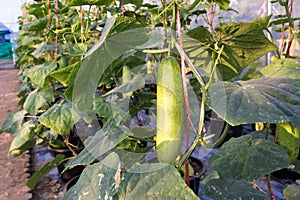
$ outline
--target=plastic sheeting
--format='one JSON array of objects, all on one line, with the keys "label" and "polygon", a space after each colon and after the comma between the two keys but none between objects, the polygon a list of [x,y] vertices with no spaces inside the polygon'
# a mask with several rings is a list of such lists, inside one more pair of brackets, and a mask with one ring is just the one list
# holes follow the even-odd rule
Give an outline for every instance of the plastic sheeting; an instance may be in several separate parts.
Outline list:
[{"label": "plastic sheeting", "polygon": [[12,59],[13,58],[12,51],[12,43],[8,42],[4,42],[6,43],[0,43],[0,60],[8,59]]}]

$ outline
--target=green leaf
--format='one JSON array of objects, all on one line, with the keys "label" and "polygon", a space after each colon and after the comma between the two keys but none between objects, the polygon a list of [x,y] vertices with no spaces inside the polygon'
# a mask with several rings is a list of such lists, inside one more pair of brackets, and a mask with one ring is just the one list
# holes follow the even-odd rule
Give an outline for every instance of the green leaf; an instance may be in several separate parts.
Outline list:
[{"label": "green leaf", "polygon": [[169,200],[174,199],[183,200],[181,199],[197,200],[199,199],[187,185],[176,168],[171,165],[160,163],[145,163],[147,164],[142,164],[130,170],[125,176],[120,185],[119,194],[118,199],[144,199]]},{"label": "green leaf", "polygon": [[41,115],[38,121],[42,124],[50,128],[53,132],[53,133],[57,135],[57,134],[61,135],[65,138],[67,137],[69,132],[73,127],[73,126],[80,118],[80,116],[78,112],[71,103],[65,103],[61,102],[54,105],[51,108]]},{"label": "green leaf", "polygon": [[65,156],[65,155],[62,154],[58,154],[53,160],[47,163],[38,170],[34,172],[34,174],[30,177],[26,183],[26,184],[29,188],[34,189],[36,185],[42,176],[50,172],[51,170],[62,162]]},{"label": "green leaf", "polygon": [[55,101],[53,89],[51,88],[46,88],[48,89],[44,89],[40,90],[36,89],[29,94],[26,99],[24,103],[24,108],[29,114],[34,115],[38,114],[40,108],[48,103]]},{"label": "green leaf", "polygon": [[243,22],[241,23],[230,23],[223,26],[216,30],[216,34],[224,47],[221,57],[221,63],[218,67],[218,69],[222,75],[223,80],[228,80],[241,73],[244,68],[267,53],[273,51],[277,49],[276,45],[270,42],[266,37],[263,32],[263,28],[256,23],[252,22]]},{"label": "green leaf", "polygon": [[40,43],[33,46],[32,47],[36,49],[32,52],[32,55],[36,58],[37,58],[41,57],[46,50],[47,46],[47,43],[43,42]]},{"label": "green leaf", "polygon": [[300,188],[298,186],[294,185],[287,185],[286,189],[285,187],[284,190],[284,196],[286,200],[298,200],[300,196]]},{"label": "green leaf", "polygon": [[25,115],[27,112],[26,110],[23,110],[9,114],[7,118],[4,122],[0,131],[0,133],[5,132],[15,134],[17,130],[21,128],[21,125]]},{"label": "green leaf", "polygon": [[265,78],[255,79],[246,81],[228,82],[219,82],[211,85],[208,90],[207,99],[208,104],[218,115],[220,117],[225,120],[231,125],[250,124],[248,123],[263,122],[275,123],[289,121],[294,125],[300,124],[300,100],[300,88],[294,80],[286,78],[277,79]]},{"label": "green leaf", "polygon": [[98,97],[94,99],[94,109],[99,117],[108,118],[112,116],[112,114],[111,103],[105,101],[105,99],[101,97]]},{"label": "green leaf", "polygon": [[33,4],[28,4],[26,5],[26,9],[27,9],[29,14],[32,15],[33,15],[38,19],[44,17],[46,12],[48,11],[46,10],[44,4],[45,6],[45,2],[38,3],[36,2]]},{"label": "green leaf", "polygon": [[72,70],[69,76],[69,79],[67,84],[68,86],[67,90],[65,91],[65,95],[68,100],[71,101],[72,101],[72,96],[74,87],[74,83],[78,72],[80,67],[81,67],[82,62],[80,61],[81,62],[74,63],[73,69]]},{"label": "green leaf", "polygon": [[252,184],[248,182],[243,180],[221,179],[213,179],[208,182],[205,186],[205,193],[208,197],[219,200],[238,199],[245,200],[249,199],[262,200],[268,200],[270,199],[269,195],[266,194],[254,188]]},{"label": "green leaf", "polygon": [[82,43],[72,44],[74,43],[68,45],[68,47],[70,52],[69,52],[71,56],[83,55],[86,54],[88,49],[87,44]]},{"label": "green leaf", "polygon": [[64,86],[68,86],[68,83],[70,79],[71,75],[73,71],[76,67],[78,64],[78,62],[77,62],[73,64],[64,68],[51,72],[50,76],[57,80],[58,81]]},{"label": "green leaf", "polygon": [[[135,27],[135,23],[125,26],[125,32],[122,28],[122,32],[116,33],[112,36],[108,37],[112,30],[118,28],[113,25],[117,22],[116,18],[112,17],[108,21],[105,26],[101,37],[99,42],[88,52],[79,70],[74,84],[72,100],[77,107],[81,110],[88,110],[92,109],[93,100],[93,96],[98,85],[99,80],[103,74],[106,68],[115,60],[126,52],[130,50],[135,49],[136,47],[145,43],[148,41],[148,37],[144,29],[137,29],[127,30],[130,28]],[[132,20],[129,18],[125,18],[125,20]],[[82,82],[86,82],[86,84],[82,84]]]},{"label": "green leaf", "polygon": [[294,127],[288,122],[284,122],[282,123],[278,123],[276,127],[277,138],[278,144],[287,150],[291,163],[295,162],[298,156],[299,152],[300,143],[300,139],[299,126],[298,127]]},{"label": "green leaf", "polygon": [[57,67],[57,63],[55,62],[48,61],[41,65],[39,65],[28,70],[27,76],[31,79],[31,81],[35,86],[39,88],[43,88],[47,83],[47,81],[46,79],[51,72]]},{"label": "green leaf", "polygon": [[212,1],[218,4],[222,10],[228,10],[230,2],[230,0],[214,0],[216,1]]},{"label": "green leaf", "polygon": [[65,2],[71,6],[75,6],[90,5],[107,6],[113,2],[113,0],[68,0]]},{"label": "green leaf", "polygon": [[108,199],[112,199],[116,185],[117,180],[115,180],[115,177],[120,176],[120,168],[119,170],[120,164],[119,159],[117,155],[112,153],[105,158],[105,159],[98,163],[88,166],[82,173],[79,179],[75,185],[67,192],[63,199],[64,200],[72,200],[76,199],[85,200]]},{"label": "green leaf", "polygon": [[116,87],[108,92],[104,95],[102,96],[107,96],[114,93],[124,93],[133,92],[144,87],[145,85],[145,81],[144,77],[140,74],[135,76],[134,77],[134,78],[127,82],[117,87]]},{"label": "green leaf", "polygon": [[32,22],[30,22],[26,24],[23,27],[22,25],[23,30],[30,31],[39,31],[45,29],[47,25],[48,21],[48,17],[42,17],[44,18],[40,18]]},{"label": "green leaf", "polygon": [[265,77],[270,78],[291,78],[295,80],[300,84],[300,64],[294,60],[287,58],[283,59],[276,60],[267,66],[261,69],[260,71]]},{"label": "green leaf", "polygon": [[123,126],[118,126],[120,127],[115,127],[111,129],[104,132],[102,129],[96,132],[95,136],[93,136],[85,147],[75,158],[71,160],[67,163],[66,168],[71,168],[77,165],[86,165],[91,163],[101,156],[102,156],[111,150],[115,147],[122,141],[128,137],[128,136],[133,135],[132,133],[127,127]]},{"label": "green leaf", "polygon": [[261,139],[253,139],[250,135],[246,135],[238,138],[232,138],[221,147],[219,151],[210,158],[209,163],[219,173],[221,178],[244,179],[248,181],[252,181],[258,178],[280,169],[285,168],[289,166],[290,162],[289,158],[285,149],[275,144],[270,141]]},{"label": "green leaf", "polygon": [[[10,148],[8,153],[12,154],[16,153],[16,150],[20,150],[20,148],[30,140],[31,140],[34,135],[35,135],[33,131],[36,127],[33,121],[29,121],[25,123],[24,123],[20,129],[16,132],[16,135],[11,143]],[[21,153],[22,151],[18,152]]]},{"label": "green leaf", "polygon": [[255,18],[252,22],[257,24],[259,26],[264,29],[268,28],[269,23],[272,16],[273,15],[267,15],[269,16],[259,18]]}]

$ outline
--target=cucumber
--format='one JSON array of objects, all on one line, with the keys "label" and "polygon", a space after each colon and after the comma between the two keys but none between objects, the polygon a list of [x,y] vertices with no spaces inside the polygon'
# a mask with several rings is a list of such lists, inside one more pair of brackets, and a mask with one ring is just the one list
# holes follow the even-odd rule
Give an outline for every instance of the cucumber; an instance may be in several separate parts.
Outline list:
[{"label": "cucumber", "polygon": [[185,106],[183,89],[182,82],[182,78],[180,72],[180,67],[177,62],[175,58],[171,57],[166,57],[160,64],[158,68],[157,77],[157,120],[156,127],[157,131],[156,140],[156,147],[158,159],[161,162],[170,163],[176,160],[176,159],[180,153],[182,143],[185,130]]}]

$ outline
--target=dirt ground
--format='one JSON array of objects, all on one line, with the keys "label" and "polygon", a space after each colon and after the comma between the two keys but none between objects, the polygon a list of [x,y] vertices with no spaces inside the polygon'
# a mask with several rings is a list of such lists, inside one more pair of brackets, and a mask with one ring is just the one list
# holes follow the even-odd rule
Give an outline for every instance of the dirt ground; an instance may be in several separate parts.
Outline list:
[{"label": "dirt ground", "polygon": [[[26,182],[30,176],[31,173],[40,168],[44,164],[52,160],[53,158],[45,148],[34,148],[29,152],[25,153],[18,157],[8,157],[7,155],[13,135],[6,133],[2,133],[0,137],[0,200],[58,200],[62,199],[63,193],[62,194],[63,185],[59,180],[58,172],[56,168],[49,173],[42,177],[34,190],[30,190],[26,185]],[[18,80],[18,69],[13,69],[14,67],[12,60],[0,60],[0,128],[10,113],[21,109],[21,107],[17,106],[19,99],[17,96],[20,82]]]},{"label": "dirt ground", "polygon": [[[25,184],[27,180],[30,175],[29,171],[30,161],[30,155],[26,153],[16,158],[7,156],[8,149],[13,138],[12,134],[5,133],[0,134],[0,195],[0,200],[26,200],[31,199],[32,195],[29,188]],[[9,69],[14,66],[10,63],[6,63],[0,70],[0,128],[8,115],[9,114],[14,111],[17,111],[21,108],[17,106],[18,100],[17,94],[19,85],[17,74],[18,70],[14,69]]]}]

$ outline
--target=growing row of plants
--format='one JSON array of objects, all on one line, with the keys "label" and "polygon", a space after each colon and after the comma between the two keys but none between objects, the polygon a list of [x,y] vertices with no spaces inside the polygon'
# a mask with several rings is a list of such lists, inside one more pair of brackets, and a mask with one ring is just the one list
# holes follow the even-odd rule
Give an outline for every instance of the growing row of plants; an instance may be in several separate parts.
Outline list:
[{"label": "growing row of plants", "polygon": [[[290,50],[292,44],[300,33],[295,24],[300,18],[292,16],[293,1],[275,0],[271,3],[282,6],[286,13],[282,15],[258,18],[248,22],[225,22],[217,19],[218,13],[231,12],[229,0],[161,1],[146,3],[142,1],[86,0],[37,0],[25,6],[27,14],[20,17],[20,28],[17,51],[19,73],[21,82],[19,93],[22,111],[10,114],[0,131],[12,133],[15,137],[8,153],[17,156],[38,144],[47,144],[54,148],[63,147],[71,150],[75,156],[68,159],[66,169],[81,165],[85,168],[78,181],[66,194],[64,199],[193,199],[200,198],[188,187],[189,177],[194,172],[187,161],[196,148],[212,148],[218,146],[225,137],[229,126],[256,124],[256,131],[224,143],[218,152],[208,162],[215,169],[201,182],[205,187],[206,195],[215,199],[274,199],[271,185],[267,194],[253,187],[252,181],[265,176],[269,183],[271,172],[298,164],[300,112],[299,62],[297,56],[291,55]],[[205,130],[205,114],[211,110],[225,122],[225,128],[220,138],[213,142]],[[267,30],[277,28],[287,42],[279,50],[271,32]],[[190,27],[192,17],[204,19],[202,26]],[[71,140],[74,135],[79,136],[84,147],[79,153],[77,144]],[[268,54],[272,54],[272,62],[267,65],[257,60]],[[285,191],[286,199],[290,198],[298,188],[291,185]],[[34,174],[27,185],[34,187],[39,176]],[[65,157],[58,155],[50,165],[60,164]],[[276,125],[275,135],[271,134],[271,123]],[[42,168],[42,172],[49,171],[49,165]]]}]

